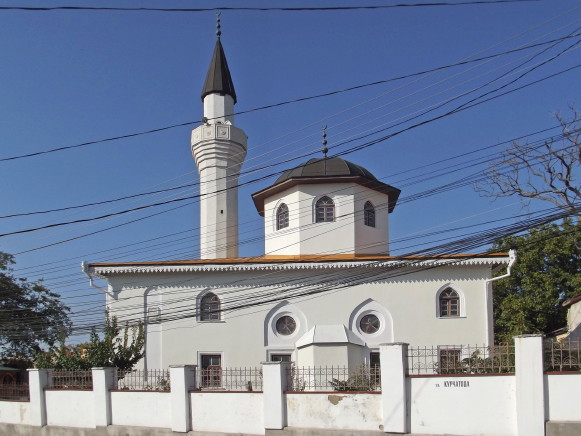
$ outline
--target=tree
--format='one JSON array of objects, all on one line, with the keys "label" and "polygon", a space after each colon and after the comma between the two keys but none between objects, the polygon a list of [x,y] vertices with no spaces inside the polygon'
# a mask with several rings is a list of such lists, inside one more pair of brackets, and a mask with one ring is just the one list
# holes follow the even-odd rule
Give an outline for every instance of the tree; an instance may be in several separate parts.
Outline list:
[{"label": "tree", "polygon": [[73,369],[87,370],[94,367],[115,367],[122,371],[131,370],[136,363],[144,356],[144,345],[145,341],[143,325],[140,323],[134,327],[127,326],[121,331],[116,316],[110,317],[107,311],[105,325],[102,340],[94,328],[91,334],[90,341],[86,343],[73,346],[66,346],[63,341],[59,347],[53,348],[48,352],[39,352],[35,358],[35,364],[36,368]]},{"label": "tree", "polygon": [[575,108],[571,107],[572,115],[568,120],[559,114],[554,114],[561,127],[561,134],[557,137],[553,137],[539,146],[514,142],[497,161],[493,162],[489,168],[484,182],[475,185],[475,189],[482,195],[495,198],[514,196],[520,197],[524,205],[528,206],[531,200],[536,199],[550,202],[556,206],[567,211],[579,221],[581,221],[580,201],[581,197],[581,187],[576,179],[581,165],[581,146],[579,140],[581,125],[581,120]]},{"label": "tree", "polygon": [[0,357],[5,363],[7,358],[30,359],[40,350],[43,345],[53,346],[61,336],[66,335],[70,332],[71,324],[68,316],[70,309],[60,301],[59,295],[50,291],[38,282],[30,282],[23,278],[13,277],[10,265],[14,264],[13,257],[9,254],[0,252]]},{"label": "tree", "polygon": [[510,277],[494,282],[494,293],[493,298],[496,342],[512,341],[512,336],[520,334],[547,333],[566,325],[566,310],[561,304],[563,300],[579,293],[581,288],[581,222],[574,223],[570,220],[565,220],[562,224],[551,224],[536,228],[521,236],[508,236],[496,242],[493,247],[493,251],[507,251],[512,248],[517,250],[517,260]]}]

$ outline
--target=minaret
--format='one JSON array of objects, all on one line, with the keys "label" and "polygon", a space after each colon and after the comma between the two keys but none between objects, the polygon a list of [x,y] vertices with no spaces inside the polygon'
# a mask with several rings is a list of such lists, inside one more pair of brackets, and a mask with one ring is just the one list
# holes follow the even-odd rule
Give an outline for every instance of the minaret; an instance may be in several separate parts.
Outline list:
[{"label": "minaret", "polygon": [[219,15],[217,25],[217,39],[212,58],[201,95],[204,107],[204,124],[193,130],[191,137],[191,148],[200,176],[200,246],[202,259],[210,259],[238,257],[238,176],[247,151],[247,137],[244,131],[234,126],[234,105],[236,101],[236,94],[220,38],[221,34]]}]

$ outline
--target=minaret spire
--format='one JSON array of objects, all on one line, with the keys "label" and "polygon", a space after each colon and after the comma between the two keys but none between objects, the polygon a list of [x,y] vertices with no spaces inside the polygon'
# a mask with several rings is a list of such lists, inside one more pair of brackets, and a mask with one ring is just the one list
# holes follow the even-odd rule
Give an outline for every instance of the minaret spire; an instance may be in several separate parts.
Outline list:
[{"label": "minaret spire", "polygon": [[202,101],[204,101],[205,97],[212,93],[216,93],[220,95],[230,95],[236,104],[237,99],[232,79],[224,51],[221,42],[221,19],[219,14],[217,14],[216,33],[217,38],[209,68],[201,95]]}]

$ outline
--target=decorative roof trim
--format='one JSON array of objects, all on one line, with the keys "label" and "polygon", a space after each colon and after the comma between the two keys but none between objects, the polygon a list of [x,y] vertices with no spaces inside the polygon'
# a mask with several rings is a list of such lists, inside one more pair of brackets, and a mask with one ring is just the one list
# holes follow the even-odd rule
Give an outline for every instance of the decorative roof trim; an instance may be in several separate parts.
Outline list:
[{"label": "decorative roof trim", "polygon": [[180,262],[171,263],[99,264],[90,264],[90,272],[102,278],[112,275],[123,274],[181,273],[200,272],[224,272],[259,271],[333,269],[376,268],[390,269],[395,268],[421,268],[439,266],[471,266],[508,264],[509,260],[508,255],[496,254],[494,255],[472,255],[429,257],[411,257],[403,258],[387,257],[372,259],[309,261],[279,261],[260,258],[260,260],[249,258],[247,262],[215,263],[208,261],[192,263]]},{"label": "decorative roof trim", "polygon": [[388,195],[389,199],[389,204],[388,213],[393,212],[400,194],[401,190],[392,186],[379,181],[370,179],[363,176],[303,176],[299,177],[293,177],[252,194],[252,198],[256,208],[260,216],[264,216],[264,204],[266,199],[276,194],[298,185],[309,184],[346,183],[355,183],[375,191]]}]

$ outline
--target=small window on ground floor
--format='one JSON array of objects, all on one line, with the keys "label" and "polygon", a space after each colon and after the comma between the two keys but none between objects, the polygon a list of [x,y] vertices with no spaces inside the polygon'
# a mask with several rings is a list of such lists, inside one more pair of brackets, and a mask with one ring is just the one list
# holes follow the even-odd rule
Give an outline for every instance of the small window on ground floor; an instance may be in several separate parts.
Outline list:
[{"label": "small window on ground floor", "polygon": [[461,349],[439,349],[439,374],[458,374],[461,370]]},{"label": "small window on ground floor", "polygon": [[200,384],[202,388],[220,387],[222,383],[221,382],[222,377],[221,356],[220,354],[206,354],[201,356],[201,375]]},{"label": "small window on ground floor", "polygon": [[270,361],[273,362],[291,362],[291,354],[289,353],[279,353],[275,354],[271,354],[270,357]]},{"label": "small window on ground floor", "polygon": [[372,378],[377,386],[380,382],[380,353],[378,352],[371,352],[370,355],[370,370],[371,374],[370,374]]}]

